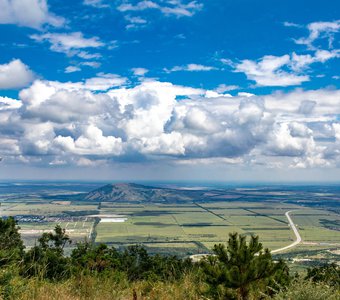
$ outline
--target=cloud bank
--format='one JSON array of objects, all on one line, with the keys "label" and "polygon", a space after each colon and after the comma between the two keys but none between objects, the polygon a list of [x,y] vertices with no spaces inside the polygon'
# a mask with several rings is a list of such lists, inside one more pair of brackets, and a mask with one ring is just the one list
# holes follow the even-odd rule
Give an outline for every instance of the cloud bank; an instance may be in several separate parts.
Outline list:
[{"label": "cloud bank", "polygon": [[127,82],[126,78],[111,74],[99,74],[97,77],[74,83],[70,82],[64,83],[53,81],[37,80],[29,87],[21,91],[18,100],[7,98],[0,98],[0,155],[10,162],[53,166],[67,164],[92,166],[113,161],[135,162],[140,161],[164,161],[174,164],[206,164],[220,162],[224,164],[263,165],[269,168],[293,167],[300,168],[337,166],[340,161],[340,125],[339,121],[340,109],[340,91],[325,89],[308,91],[298,90],[287,93],[277,93],[261,96],[251,95],[237,96],[223,95],[210,91],[175,85],[167,82],[145,81],[134,87],[124,86]]}]

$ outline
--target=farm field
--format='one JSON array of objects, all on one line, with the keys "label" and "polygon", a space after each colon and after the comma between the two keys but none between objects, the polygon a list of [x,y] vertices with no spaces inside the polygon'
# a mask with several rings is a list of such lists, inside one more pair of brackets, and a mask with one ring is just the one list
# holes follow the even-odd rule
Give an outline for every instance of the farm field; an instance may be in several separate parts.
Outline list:
[{"label": "farm field", "polygon": [[[293,242],[295,237],[284,214],[287,210],[294,210],[291,217],[301,230],[301,235],[306,242],[323,243],[340,243],[340,233],[324,227],[320,221],[324,215],[331,221],[340,221],[339,215],[323,210],[308,209],[294,205],[288,205],[268,207],[268,203],[257,204],[254,210],[254,203],[243,203],[237,202],[232,206],[217,202],[212,203],[188,206],[189,205],[164,206],[160,205],[124,207],[111,205],[110,209],[101,210],[99,214],[116,214],[126,216],[127,220],[122,223],[99,223],[96,228],[97,235],[96,242],[102,242],[116,245],[141,243],[152,244],[152,249],[173,247],[177,249],[179,243],[188,245],[189,252],[207,252],[214,244],[226,241],[228,234],[235,231],[247,235],[255,234],[260,236],[264,246],[274,250],[285,246]],[[230,206],[226,209],[222,206]],[[224,208],[215,208],[219,206]]]},{"label": "farm field", "polygon": [[[152,253],[175,254],[181,256],[210,252],[214,244],[226,242],[229,233],[236,232],[247,235],[259,235],[264,247],[274,250],[287,246],[295,241],[295,236],[285,215],[286,211],[291,211],[290,215],[302,238],[302,243],[278,255],[289,257],[293,256],[298,260],[308,253],[311,261],[319,257],[332,260],[339,258],[340,238],[340,217],[337,203],[337,193],[319,193],[315,192],[307,193],[305,189],[289,191],[284,188],[278,188],[274,191],[253,188],[249,189],[216,190],[203,193],[206,198],[177,203],[125,201],[118,202],[87,200],[81,197],[95,187],[90,185],[62,186],[59,191],[56,186],[49,192],[49,187],[44,185],[43,190],[26,187],[22,193],[0,192],[0,217],[14,216],[17,220],[26,246],[31,248],[43,232],[52,231],[57,224],[66,229],[74,243],[86,240],[98,243],[105,243],[119,248],[133,244],[142,244]],[[320,197],[328,198],[330,202],[321,202]]]}]

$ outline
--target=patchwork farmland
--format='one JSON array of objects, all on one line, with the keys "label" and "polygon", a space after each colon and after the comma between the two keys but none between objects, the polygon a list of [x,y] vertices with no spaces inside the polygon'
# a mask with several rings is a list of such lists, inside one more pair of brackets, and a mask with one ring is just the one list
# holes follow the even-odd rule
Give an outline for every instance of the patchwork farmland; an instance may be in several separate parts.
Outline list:
[{"label": "patchwork farmland", "polygon": [[272,250],[282,248],[294,242],[295,236],[285,215],[286,211],[291,211],[290,215],[302,238],[302,243],[278,255],[289,255],[309,252],[315,256],[315,252],[327,254],[330,259],[336,259],[340,243],[340,218],[337,205],[329,205],[330,201],[325,205],[319,205],[322,197],[337,199],[337,192],[329,193],[325,196],[303,190],[293,191],[286,188],[278,188],[274,191],[264,191],[260,189],[233,189],[205,191],[204,198],[181,201],[185,199],[182,189],[180,201],[171,203],[167,201],[138,201],[138,197],[130,201],[104,201],[93,199],[86,199],[87,191],[93,189],[91,185],[85,187],[83,192],[75,193],[72,188],[58,192],[33,190],[29,193],[1,194],[0,217],[14,216],[18,220],[23,238],[27,247],[32,247],[43,232],[51,231],[57,224],[66,229],[74,243],[86,240],[98,243],[105,243],[119,248],[132,244],[142,244],[152,253],[174,254],[184,256],[209,252],[214,244],[226,242],[229,233],[236,232],[247,235],[259,235],[264,246]]}]

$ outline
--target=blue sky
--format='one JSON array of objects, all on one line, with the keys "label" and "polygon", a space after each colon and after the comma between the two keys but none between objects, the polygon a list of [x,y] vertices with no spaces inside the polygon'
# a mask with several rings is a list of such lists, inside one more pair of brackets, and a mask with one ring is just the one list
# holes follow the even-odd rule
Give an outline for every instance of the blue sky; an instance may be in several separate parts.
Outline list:
[{"label": "blue sky", "polygon": [[124,0],[78,0],[61,2],[54,0],[0,0],[0,155],[3,159],[1,163],[0,178],[70,178],[91,179],[90,170],[103,179],[190,179],[251,180],[255,177],[260,180],[290,180],[292,173],[299,180],[334,180],[338,178],[340,136],[339,11],[340,5],[333,1],[248,1]]}]

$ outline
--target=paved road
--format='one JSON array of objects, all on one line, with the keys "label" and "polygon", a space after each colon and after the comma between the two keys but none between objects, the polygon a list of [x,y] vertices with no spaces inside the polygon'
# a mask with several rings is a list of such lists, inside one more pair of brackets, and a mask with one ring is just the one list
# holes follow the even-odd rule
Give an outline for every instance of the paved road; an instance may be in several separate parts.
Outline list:
[{"label": "paved road", "polygon": [[293,230],[294,233],[296,237],[296,240],[291,244],[282,248],[281,248],[271,251],[271,253],[276,253],[281,252],[296,246],[297,245],[302,241],[301,237],[298,231],[289,214],[290,213],[293,211],[287,211],[285,214],[289,222],[290,226]]}]

